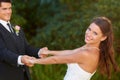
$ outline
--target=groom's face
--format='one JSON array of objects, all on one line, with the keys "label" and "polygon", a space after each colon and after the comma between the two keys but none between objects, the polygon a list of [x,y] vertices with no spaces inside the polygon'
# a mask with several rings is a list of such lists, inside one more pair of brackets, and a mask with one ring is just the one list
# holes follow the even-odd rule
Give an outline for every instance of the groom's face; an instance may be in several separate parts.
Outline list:
[{"label": "groom's face", "polygon": [[12,11],[12,7],[11,3],[7,2],[1,2],[0,5],[0,19],[5,21],[9,21],[11,17]]}]

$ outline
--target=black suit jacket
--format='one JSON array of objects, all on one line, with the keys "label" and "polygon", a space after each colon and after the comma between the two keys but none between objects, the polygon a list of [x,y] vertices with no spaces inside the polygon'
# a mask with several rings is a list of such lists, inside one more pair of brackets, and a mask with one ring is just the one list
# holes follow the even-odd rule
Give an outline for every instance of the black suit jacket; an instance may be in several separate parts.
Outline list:
[{"label": "black suit jacket", "polygon": [[29,79],[30,80],[30,76],[29,71],[27,67],[28,66],[20,66],[17,64],[18,56],[21,55],[27,55],[31,56],[38,57],[38,54],[37,54],[39,50],[40,49],[36,49],[32,47],[27,43],[26,39],[22,30],[20,28],[19,36],[11,34],[8,30],[7,31],[1,23],[0,26],[0,80],[24,80],[24,72],[26,73]]}]

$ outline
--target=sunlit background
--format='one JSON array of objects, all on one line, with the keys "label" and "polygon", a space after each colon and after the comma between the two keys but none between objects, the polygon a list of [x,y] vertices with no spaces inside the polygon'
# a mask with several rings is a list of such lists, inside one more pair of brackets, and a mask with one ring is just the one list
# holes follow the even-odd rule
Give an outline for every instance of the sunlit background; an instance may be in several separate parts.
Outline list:
[{"label": "sunlit background", "polygon": [[[12,22],[16,24],[21,26],[24,30],[26,34],[26,36],[31,45],[34,45],[34,47],[42,47],[46,46],[50,49],[58,50],[69,49],[73,49],[79,47],[84,44],[84,33],[87,27],[89,26],[91,19],[97,16],[105,16],[109,18],[112,21],[113,25],[113,29],[115,37],[114,42],[115,54],[116,62],[120,64],[120,16],[120,0],[12,0],[13,2],[13,11]],[[63,78],[66,72],[67,67],[65,63],[60,65],[56,64],[57,65],[35,65],[34,67],[30,68],[32,79],[33,80],[63,80]],[[105,75],[102,75],[98,73],[100,72],[96,72],[96,73],[91,80],[107,80]],[[120,73],[116,73],[114,71],[112,74],[112,79],[110,80],[120,80]]]}]

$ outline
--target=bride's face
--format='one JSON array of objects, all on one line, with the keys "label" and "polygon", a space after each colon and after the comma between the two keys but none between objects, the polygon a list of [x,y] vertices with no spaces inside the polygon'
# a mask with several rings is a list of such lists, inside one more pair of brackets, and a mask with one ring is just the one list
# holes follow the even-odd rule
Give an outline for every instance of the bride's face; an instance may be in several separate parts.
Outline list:
[{"label": "bride's face", "polygon": [[89,27],[87,29],[85,33],[85,40],[86,44],[88,44],[99,45],[101,41],[103,41],[105,38],[102,33],[101,28],[100,30],[99,26],[94,23],[91,23]]}]

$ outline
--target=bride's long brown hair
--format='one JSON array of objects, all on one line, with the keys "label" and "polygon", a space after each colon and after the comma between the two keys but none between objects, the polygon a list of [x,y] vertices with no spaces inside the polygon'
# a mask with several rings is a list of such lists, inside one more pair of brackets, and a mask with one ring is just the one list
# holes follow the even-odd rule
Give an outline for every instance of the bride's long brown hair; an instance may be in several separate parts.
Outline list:
[{"label": "bride's long brown hair", "polygon": [[112,68],[115,70],[113,71],[118,71],[119,69],[115,61],[114,56],[113,40],[113,34],[111,21],[107,18],[105,17],[97,17],[93,19],[92,22],[93,23],[94,23],[99,26],[99,27],[101,30],[103,34],[103,35],[107,37],[104,41],[101,42],[99,47],[100,49],[100,55],[99,64],[99,68],[98,68],[101,73],[103,74],[107,74],[109,80],[111,77]]}]

